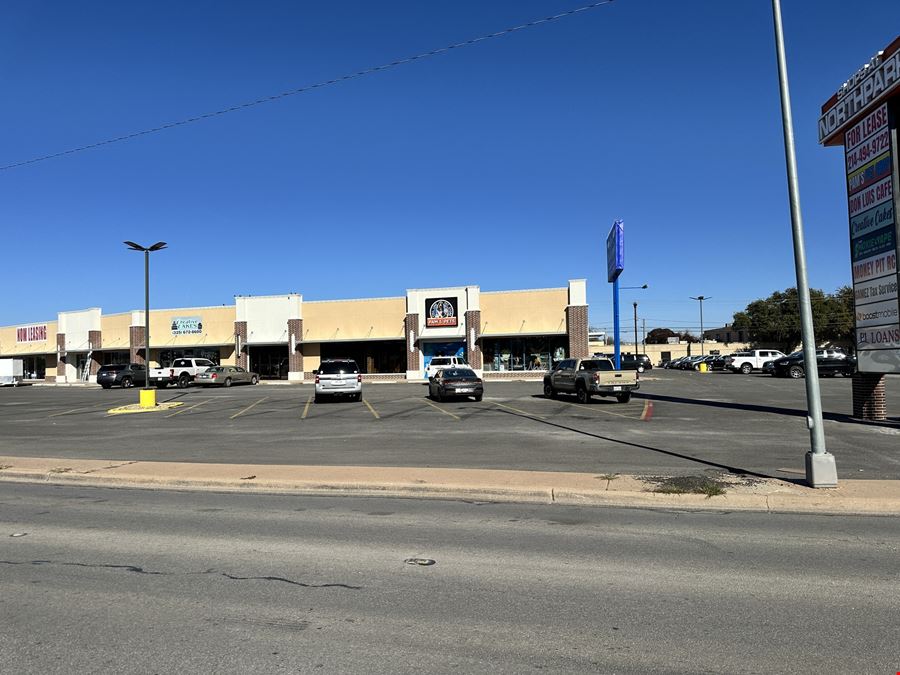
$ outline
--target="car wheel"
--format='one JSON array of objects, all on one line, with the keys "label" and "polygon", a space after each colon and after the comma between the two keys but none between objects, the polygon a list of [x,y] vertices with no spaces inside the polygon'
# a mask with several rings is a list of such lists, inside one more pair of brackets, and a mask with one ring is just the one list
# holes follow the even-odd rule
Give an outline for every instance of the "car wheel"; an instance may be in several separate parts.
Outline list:
[{"label": "car wheel", "polygon": [[483,395],[476,395],[473,399],[477,402],[481,402],[483,398]]},{"label": "car wheel", "polygon": [[740,366],[740,372],[745,375],[747,375],[751,374],[752,370],[753,370],[752,365],[748,363],[745,363]]},{"label": "car wheel", "polygon": [[232,381],[230,377],[224,380],[224,385],[225,387],[229,387],[232,385]]},{"label": "car wheel", "polygon": [[631,392],[624,392],[626,393],[617,394],[616,397],[619,403],[628,403],[631,399]]},{"label": "car wheel", "polygon": [[121,386],[124,388],[130,388],[133,386],[133,382],[131,378],[127,377],[126,377],[122,379]]},{"label": "car wheel", "polygon": [[250,384],[253,385],[257,385],[258,383],[258,379],[256,376],[252,376],[254,377],[251,377]]},{"label": "car wheel", "polygon": [[441,402],[442,402],[446,399],[445,398],[442,392],[441,392],[439,388],[437,391],[437,400]]},{"label": "car wheel", "polygon": [[360,392],[355,395],[355,401],[360,402],[362,401],[362,393]]},{"label": "car wheel", "polygon": [[789,376],[793,379],[799,379],[804,377],[804,370],[799,366],[792,366],[788,372]]},{"label": "car wheel", "polygon": [[590,402],[591,395],[584,386],[581,386],[576,389],[576,396],[579,403],[586,404]]},{"label": "car wheel", "polygon": [[645,370],[646,369],[642,366],[638,366],[637,371],[639,373],[643,373]]},{"label": "car wheel", "polygon": [[547,383],[544,386],[544,394],[545,398],[554,399],[557,397],[556,391],[551,384]]},{"label": "car wheel", "polygon": [[110,389],[111,387],[111,385],[107,384],[103,384],[101,385],[103,389]]},{"label": "car wheel", "polygon": [[185,388],[189,386],[190,380],[189,375],[183,374],[178,377],[177,383],[177,388]]}]

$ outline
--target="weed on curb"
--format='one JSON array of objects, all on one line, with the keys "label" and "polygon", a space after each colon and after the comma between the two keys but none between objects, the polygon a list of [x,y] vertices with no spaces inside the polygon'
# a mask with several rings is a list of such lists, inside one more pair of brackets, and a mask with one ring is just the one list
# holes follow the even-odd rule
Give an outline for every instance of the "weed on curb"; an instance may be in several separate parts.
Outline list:
[{"label": "weed on curb", "polygon": [[708,499],[714,496],[720,496],[725,494],[725,483],[706,476],[676,476],[678,477],[649,478],[645,480],[656,483],[656,487],[651,492],[666,494],[705,494]]}]

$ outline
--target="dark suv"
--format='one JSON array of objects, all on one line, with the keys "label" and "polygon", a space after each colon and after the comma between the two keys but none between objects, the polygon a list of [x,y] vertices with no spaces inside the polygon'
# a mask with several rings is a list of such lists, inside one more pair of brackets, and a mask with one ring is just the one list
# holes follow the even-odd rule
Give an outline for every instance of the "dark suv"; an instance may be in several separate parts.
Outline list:
[{"label": "dark suv", "polygon": [[108,389],[114,386],[120,386],[124,388],[129,388],[135,386],[145,386],[146,382],[146,370],[143,364],[118,364],[101,366],[97,375],[97,383],[101,385],[104,389]]},{"label": "dark suv", "polygon": [[[620,370],[635,370],[640,373],[652,369],[652,364],[649,357],[643,354],[620,354]],[[598,357],[608,358],[614,362],[614,355],[597,353],[593,356]]]}]

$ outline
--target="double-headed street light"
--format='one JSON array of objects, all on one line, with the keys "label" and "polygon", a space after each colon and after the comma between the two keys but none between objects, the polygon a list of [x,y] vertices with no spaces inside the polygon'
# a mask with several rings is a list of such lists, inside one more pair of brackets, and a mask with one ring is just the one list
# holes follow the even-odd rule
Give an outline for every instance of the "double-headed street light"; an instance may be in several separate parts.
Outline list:
[{"label": "double-headed street light", "polygon": [[694,300],[698,300],[700,304],[700,334],[701,356],[704,355],[704,336],[703,313],[703,301],[711,299],[711,296],[705,296],[701,295],[696,297],[691,296],[690,299]]},{"label": "double-headed street light", "polygon": [[167,247],[166,242],[158,242],[148,247],[145,247],[131,241],[125,241],[126,246],[131,250],[143,252],[145,260],[145,362],[145,382],[144,391],[150,392],[141,396],[141,405],[145,407],[155,407],[155,396],[152,396],[149,373],[150,369],[150,332],[149,309],[149,256],[150,252],[158,251]]}]

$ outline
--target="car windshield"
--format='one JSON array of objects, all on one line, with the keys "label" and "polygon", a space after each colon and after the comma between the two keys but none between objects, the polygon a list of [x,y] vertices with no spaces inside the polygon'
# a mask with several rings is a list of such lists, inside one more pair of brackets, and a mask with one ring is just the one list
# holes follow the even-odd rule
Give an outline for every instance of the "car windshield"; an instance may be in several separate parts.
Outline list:
[{"label": "car windshield", "polygon": [[125,369],[127,367],[124,365],[105,365],[101,366],[98,372],[117,372]]},{"label": "car windshield", "polygon": [[225,368],[220,366],[215,367],[208,368],[205,372],[225,372]]},{"label": "car windshield", "polygon": [[431,359],[431,365],[450,365],[450,359],[445,357],[436,357]]},{"label": "car windshield", "polygon": [[463,368],[453,368],[449,369],[445,369],[443,373],[446,380],[452,378],[457,379],[477,379],[477,375],[472,370]]},{"label": "car windshield", "polygon": [[586,360],[581,362],[581,369],[595,371],[611,371],[614,369],[612,364],[609,360],[603,359],[601,360]]},{"label": "car windshield", "polygon": [[358,373],[358,367],[356,363],[352,361],[335,361],[333,362],[323,362],[320,367],[320,373],[325,374]]}]

